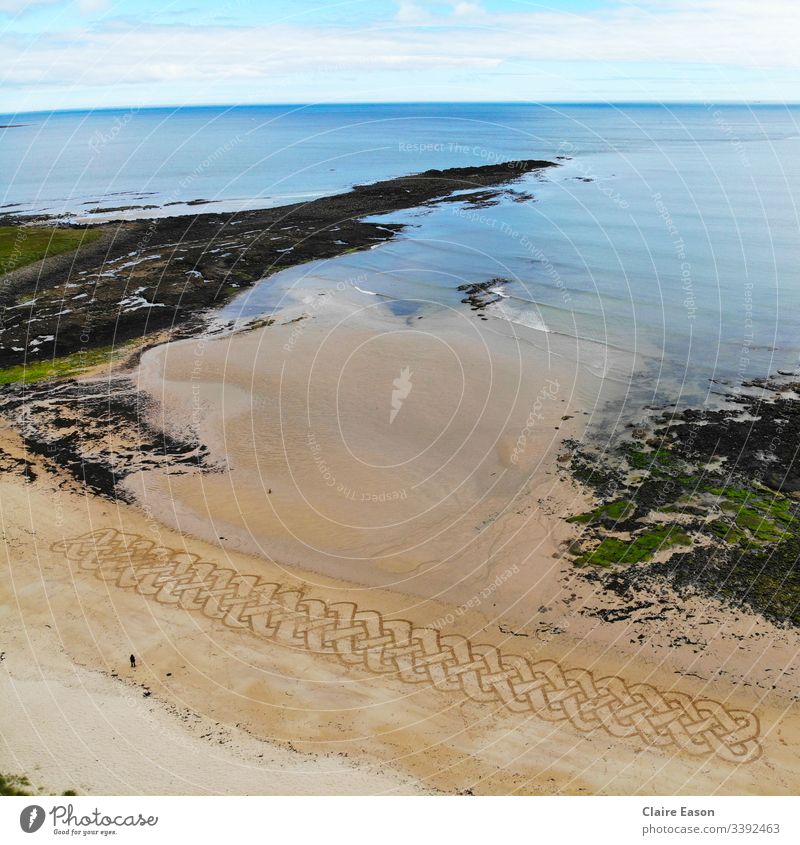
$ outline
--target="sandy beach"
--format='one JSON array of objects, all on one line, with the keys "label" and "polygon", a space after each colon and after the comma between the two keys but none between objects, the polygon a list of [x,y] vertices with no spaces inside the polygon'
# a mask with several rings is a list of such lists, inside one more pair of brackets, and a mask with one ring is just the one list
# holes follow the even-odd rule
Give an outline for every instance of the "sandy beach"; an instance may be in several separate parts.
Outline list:
[{"label": "sandy beach", "polygon": [[[24,770],[47,790],[172,793],[779,794],[792,793],[800,765],[797,704],[793,699],[797,634],[699,597],[692,604],[663,592],[649,622],[605,621],[584,611],[607,600],[577,571],[564,550],[577,531],[562,518],[591,503],[560,469],[559,456],[625,385],[620,375],[635,364],[595,344],[531,330],[469,310],[427,309],[400,319],[378,302],[347,290],[321,308],[300,302],[253,330],[179,341],[149,349],[128,376],[151,398],[150,423],[180,437],[192,434],[209,450],[204,466],[147,467],[124,480],[128,503],[93,495],[31,455],[34,478],[8,477],[2,483],[2,698],[14,741],[0,748],[2,770]],[[4,429],[1,446],[8,457],[25,454],[17,431]],[[677,612],[686,641],[676,642]]]},{"label": "sandy beach", "polygon": [[315,313],[303,305],[287,309],[270,327],[217,339],[204,338],[159,347],[145,354],[136,377],[139,388],[159,400],[153,424],[182,437],[190,428],[210,450],[208,463],[222,471],[199,474],[142,473],[126,478],[126,487],[144,505],[176,528],[242,551],[372,587],[387,587],[460,602],[491,574],[496,563],[521,562],[532,553],[548,559],[566,534],[543,532],[539,503],[557,490],[556,461],[564,437],[580,436],[590,411],[615,387],[601,378],[606,352],[596,345],[531,330],[497,319],[482,321],[474,313],[443,309],[398,320],[380,300],[347,291]]}]

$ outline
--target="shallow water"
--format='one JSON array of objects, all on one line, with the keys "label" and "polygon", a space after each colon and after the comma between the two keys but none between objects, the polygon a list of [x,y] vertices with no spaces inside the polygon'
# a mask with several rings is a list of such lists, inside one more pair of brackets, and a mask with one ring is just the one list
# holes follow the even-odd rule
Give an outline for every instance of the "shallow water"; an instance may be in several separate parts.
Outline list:
[{"label": "shallow water", "polygon": [[[512,158],[569,156],[558,170],[527,177],[514,187],[534,197],[504,195],[496,205],[475,208],[465,201],[390,216],[409,225],[402,239],[367,252],[289,270],[229,306],[225,315],[263,313],[281,305],[299,284],[305,297],[338,282],[399,301],[389,305],[400,321],[425,308],[461,307],[458,285],[503,277],[502,298],[487,314],[535,329],[591,338],[638,353],[642,366],[630,402],[703,401],[716,380],[734,384],[779,370],[795,370],[800,352],[800,139],[798,107],[442,105],[408,105],[159,110],[31,115],[0,119],[32,125],[0,131],[1,204],[22,203],[17,209],[73,213],[100,206],[178,203],[198,198],[223,201],[197,210],[277,204],[345,189],[354,184],[437,167],[477,164]],[[169,212],[192,210],[184,205],[170,205]]]}]

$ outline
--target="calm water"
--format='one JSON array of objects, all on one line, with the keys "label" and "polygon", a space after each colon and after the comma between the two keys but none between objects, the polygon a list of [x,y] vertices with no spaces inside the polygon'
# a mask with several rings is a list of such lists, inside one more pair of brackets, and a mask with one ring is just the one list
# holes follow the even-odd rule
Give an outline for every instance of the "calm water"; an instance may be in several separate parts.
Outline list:
[{"label": "calm water", "polygon": [[488,209],[453,203],[390,217],[410,224],[403,239],[369,252],[289,271],[229,308],[228,313],[257,313],[275,307],[297,284],[323,286],[333,278],[400,300],[390,304],[399,319],[413,309],[458,304],[457,285],[502,277],[510,280],[493,315],[548,331],[592,337],[642,355],[639,401],[664,398],[703,399],[713,379],[734,383],[797,366],[800,345],[800,107],[436,105],[410,105],[159,110],[7,116],[1,122],[31,125],[0,131],[0,205],[20,204],[14,210],[68,213],[133,204],[169,205],[171,212],[191,209],[178,203],[200,198],[223,201],[197,210],[268,205],[339,191],[358,183],[436,167],[477,164],[512,158],[569,156],[559,169],[516,185],[535,198],[506,197]]}]

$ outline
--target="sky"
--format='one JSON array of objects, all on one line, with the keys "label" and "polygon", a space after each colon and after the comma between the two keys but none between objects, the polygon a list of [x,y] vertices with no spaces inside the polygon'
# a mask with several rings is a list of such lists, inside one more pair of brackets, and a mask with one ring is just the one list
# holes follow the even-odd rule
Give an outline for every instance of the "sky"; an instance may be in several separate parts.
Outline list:
[{"label": "sky", "polygon": [[58,109],[216,104],[431,101],[606,101],[797,102],[800,98],[800,17],[797,0],[553,0],[548,4],[511,0],[142,0],[0,0],[0,113]]}]

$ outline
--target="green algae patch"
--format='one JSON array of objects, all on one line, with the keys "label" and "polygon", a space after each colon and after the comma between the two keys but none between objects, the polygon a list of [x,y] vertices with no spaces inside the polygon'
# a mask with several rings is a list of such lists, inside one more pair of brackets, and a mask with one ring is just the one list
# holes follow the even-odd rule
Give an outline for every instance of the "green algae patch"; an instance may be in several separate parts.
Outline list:
[{"label": "green algae patch", "polygon": [[730,501],[743,503],[753,496],[753,492],[747,488],[732,486],[710,486],[705,489],[713,495],[724,498]]},{"label": "green algae patch", "polygon": [[624,521],[632,517],[636,510],[636,506],[629,500],[621,499],[602,505],[591,511],[573,516],[567,519],[569,523],[587,524],[600,521],[610,521],[615,523]]},{"label": "green algae patch", "polygon": [[669,449],[662,446],[650,451],[645,451],[636,444],[627,444],[623,450],[623,454],[629,466],[634,469],[656,471],[673,469],[678,459]]},{"label": "green algae patch", "polygon": [[[602,448],[573,443],[570,467],[573,480],[587,485],[599,500],[609,503],[568,520],[581,525],[582,539],[572,543],[568,550],[576,566],[596,568],[587,575],[615,595],[639,593],[666,580],[680,589],[690,584],[710,596],[748,607],[781,624],[800,625],[800,461],[796,454],[800,431],[800,381],[789,384],[794,396],[782,396],[787,385],[775,382],[773,398],[765,404],[761,396],[734,400],[742,409],[689,409],[678,415],[664,413],[636,431],[634,443],[627,438]],[[633,512],[614,522],[607,513],[608,506],[624,507],[625,501],[633,505]]]},{"label": "green algae patch", "polygon": [[761,512],[753,508],[742,506],[736,509],[733,518],[738,528],[748,530],[754,538],[762,542],[777,542],[784,538],[785,529],[772,522]]},{"label": "green algae patch", "polygon": [[749,535],[735,525],[722,520],[716,520],[708,524],[708,527],[714,536],[731,545],[737,545],[746,544],[749,539]]},{"label": "green algae patch", "polygon": [[574,562],[578,565],[590,564],[605,567],[616,565],[627,565],[649,561],[659,551],[676,546],[692,546],[692,538],[675,526],[665,526],[644,531],[627,541],[612,537],[604,537],[596,548],[578,556]]},{"label": "green algae patch", "polygon": [[40,360],[0,369],[0,386],[16,383],[28,384],[53,378],[69,378],[100,365],[117,363],[131,352],[136,343],[102,347],[86,351],[81,351],[64,356]]},{"label": "green algae patch", "polygon": [[648,469],[652,466],[653,460],[652,453],[645,452],[635,448],[631,448],[626,452],[625,457],[629,465],[635,469]]},{"label": "green algae patch", "polygon": [[709,488],[708,492],[720,498],[719,506],[729,517],[741,532],[746,532],[760,543],[774,543],[784,539],[788,530],[796,524],[796,519],[791,512],[791,504],[788,499],[777,494],[764,493],[739,487],[727,487],[723,488]]}]

